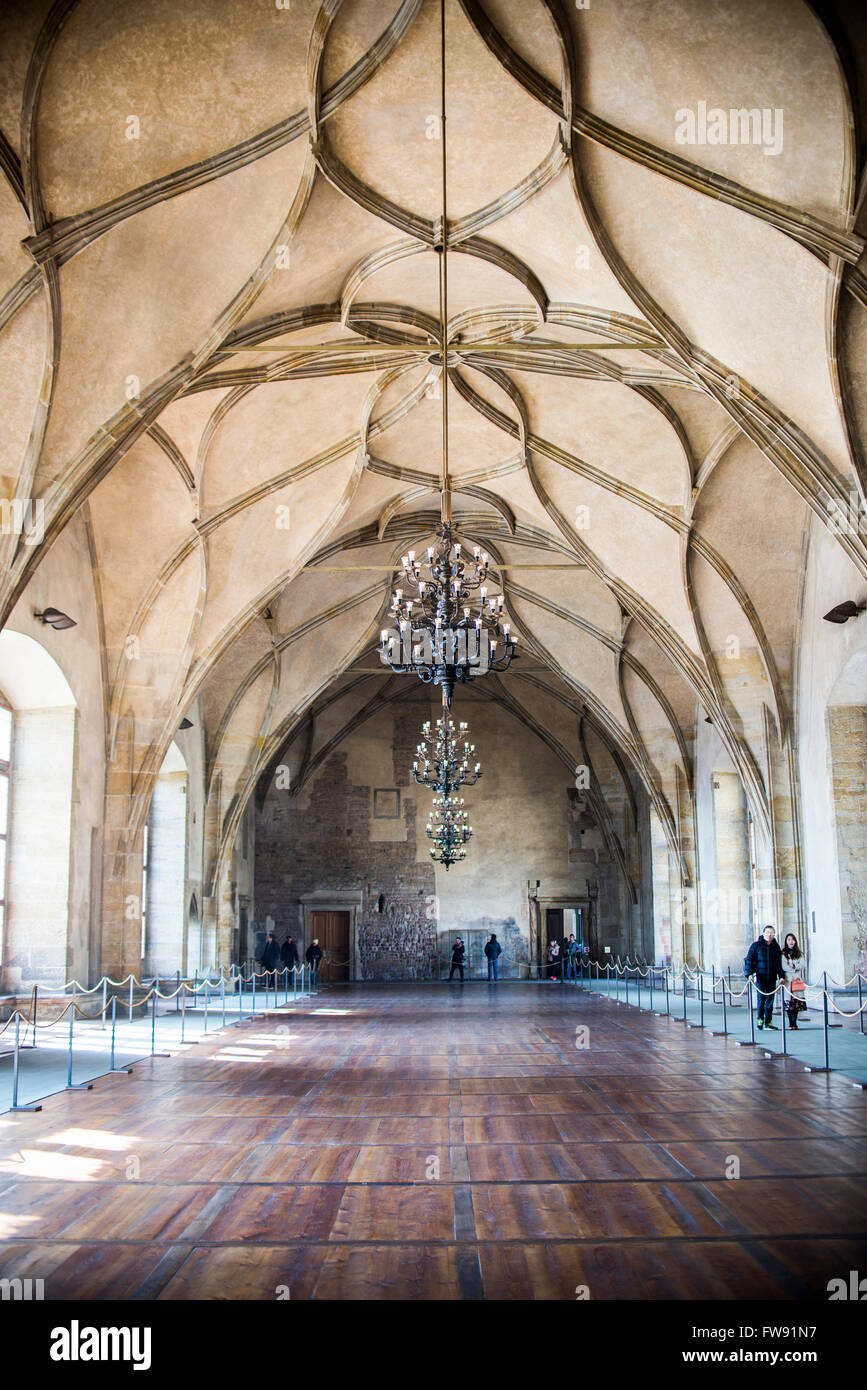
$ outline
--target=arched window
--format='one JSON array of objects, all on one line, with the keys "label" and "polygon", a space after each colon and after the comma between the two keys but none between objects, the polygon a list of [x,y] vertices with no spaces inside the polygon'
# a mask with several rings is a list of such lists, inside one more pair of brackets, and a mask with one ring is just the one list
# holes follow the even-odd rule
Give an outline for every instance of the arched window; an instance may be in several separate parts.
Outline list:
[{"label": "arched window", "polygon": [[6,629],[0,633],[0,688],[3,692],[2,737],[3,790],[7,793],[3,845],[6,856],[3,910],[2,963],[5,989],[13,991],[33,983],[59,985],[66,981],[73,944],[70,940],[70,878],[72,839],[72,805],[75,758],[76,701],[60,666],[41,644],[27,635]]},{"label": "arched window", "polygon": [[184,956],[187,899],[186,886],[188,775],[186,761],[176,744],[172,742],[155,781],[148,819],[144,834],[142,914],[142,954],[147,975],[173,974],[185,969]]},{"label": "arched window", "polygon": [[6,910],[9,816],[12,738],[12,711],[4,697],[0,694],[0,959],[1,961],[6,921]]}]

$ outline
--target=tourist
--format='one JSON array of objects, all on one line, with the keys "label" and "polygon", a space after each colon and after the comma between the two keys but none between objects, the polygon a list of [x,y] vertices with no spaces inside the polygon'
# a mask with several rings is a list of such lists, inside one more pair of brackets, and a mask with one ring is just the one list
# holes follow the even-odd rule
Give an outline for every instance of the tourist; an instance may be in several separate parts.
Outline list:
[{"label": "tourist", "polygon": [[496,934],[492,933],[490,939],[483,949],[488,961],[488,979],[496,981],[498,978],[498,959],[502,950],[501,946],[497,939]]},{"label": "tourist", "polygon": [[280,950],[272,932],[268,932],[262,951],[260,959],[260,964],[265,972],[273,972],[278,969],[280,962]]},{"label": "tourist", "polygon": [[556,940],[552,940],[548,945],[547,958],[548,971],[552,982],[561,982],[560,973],[562,969],[560,948],[559,944]]},{"label": "tourist", "polygon": [[755,979],[758,993],[758,1029],[776,1029],[773,1019],[776,982],[784,977],[780,947],[775,938],[774,926],[767,925],[758,939],[752,944],[744,961],[744,973],[746,977]]},{"label": "tourist", "polygon": [[455,941],[452,952],[451,965],[449,976],[449,982],[453,977],[456,968],[460,973],[460,980],[464,981],[464,968],[465,948],[460,936]]},{"label": "tourist", "polygon": [[566,946],[567,976],[570,979],[577,979],[577,965],[579,949],[574,933],[569,936]]},{"label": "tourist", "polygon": [[297,967],[299,958],[296,944],[289,933],[281,948],[281,959],[286,970],[293,970]]},{"label": "tourist", "polygon": [[798,1030],[798,1014],[806,1011],[805,993],[804,968],[804,960],[795,935],[789,932],[785,938],[782,954],[782,967],[785,979],[787,999],[786,1005],[790,1029]]},{"label": "tourist", "polygon": [[311,944],[307,949],[305,956],[307,962],[310,968],[311,981],[315,982],[318,974],[319,967],[323,954],[319,944],[318,938],[314,938]]}]

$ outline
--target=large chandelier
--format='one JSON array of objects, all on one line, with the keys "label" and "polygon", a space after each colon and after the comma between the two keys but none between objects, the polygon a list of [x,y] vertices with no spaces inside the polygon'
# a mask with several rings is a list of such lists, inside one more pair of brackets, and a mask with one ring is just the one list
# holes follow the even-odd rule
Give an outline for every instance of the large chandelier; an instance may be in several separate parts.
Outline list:
[{"label": "large chandelier", "polygon": [[447,718],[445,710],[432,729],[430,721],[425,721],[413,764],[413,777],[416,782],[448,798],[462,785],[474,785],[482,775],[480,763],[476,762],[470,769],[470,759],[475,750],[475,745],[469,742],[468,723],[461,721],[456,731],[453,720]]},{"label": "large chandelier", "polygon": [[416,673],[423,682],[440,685],[448,708],[457,682],[467,682],[490,670],[506,670],[515,654],[516,640],[507,621],[501,624],[504,600],[502,593],[489,597],[487,585],[488,557],[476,544],[471,566],[464,561],[462,542],[453,540],[451,523],[443,520],[438,544],[428,547],[426,560],[419,560],[412,549],[401,560],[407,590],[395,588],[390,609],[395,626],[381,631],[381,657],[396,674]]},{"label": "large chandelier", "polygon": [[420,562],[412,549],[402,559],[405,588],[395,588],[390,613],[394,626],[381,631],[380,660],[397,674],[416,673],[422,681],[441,686],[446,708],[450,707],[455,684],[468,681],[491,670],[500,671],[507,669],[516,653],[516,639],[508,623],[501,623],[504,595],[488,596],[486,582],[489,559],[476,544],[471,565],[464,559],[462,543],[452,534],[451,497],[448,456],[448,229],[446,183],[445,41],[445,1],[441,5],[441,98],[442,202],[441,239],[437,242],[441,341],[439,358],[442,374],[442,458],[440,534],[435,545],[428,547],[426,560]]},{"label": "large chandelier", "polygon": [[468,813],[463,809],[463,799],[444,794],[435,798],[426,830],[427,835],[433,842],[430,852],[432,859],[444,865],[446,872],[454,862],[458,862],[466,857],[466,845],[473,832],[468,822]]}]

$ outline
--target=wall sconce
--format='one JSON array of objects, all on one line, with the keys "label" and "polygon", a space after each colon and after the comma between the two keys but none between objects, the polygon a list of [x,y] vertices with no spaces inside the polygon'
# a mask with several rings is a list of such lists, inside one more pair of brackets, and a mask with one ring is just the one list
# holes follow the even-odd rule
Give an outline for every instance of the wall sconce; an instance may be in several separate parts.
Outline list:
[{"label": "wall sconce", "polygon": [[76,621],[56,608],[51,607],[47,607],[44,611],[35,613],[35,617],[56,630],[63,630],[71,628],[77,625]]},{"label": "wall sconce", "polygon": [[853,601],[846,601],[836,606],[823,616],[823,620],[829,622],[837,624],[843,624],[853,617],[865,611],[867,604],[857,604]]}]

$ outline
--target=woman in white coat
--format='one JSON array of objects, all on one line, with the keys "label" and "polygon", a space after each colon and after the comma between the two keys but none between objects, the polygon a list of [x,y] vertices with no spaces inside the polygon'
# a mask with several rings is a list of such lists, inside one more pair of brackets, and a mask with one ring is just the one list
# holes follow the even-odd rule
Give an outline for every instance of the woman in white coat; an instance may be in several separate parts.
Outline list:
[{"label": "woman in white coat", "polygon": [[797,1016],[806,1010],[803,985],[804,981],[805,959],[801,952],[795,935],[789,932],[785,938],[782,953],[782,966],[784,974],[785,999],[790,1029],[798,1030]]}]

